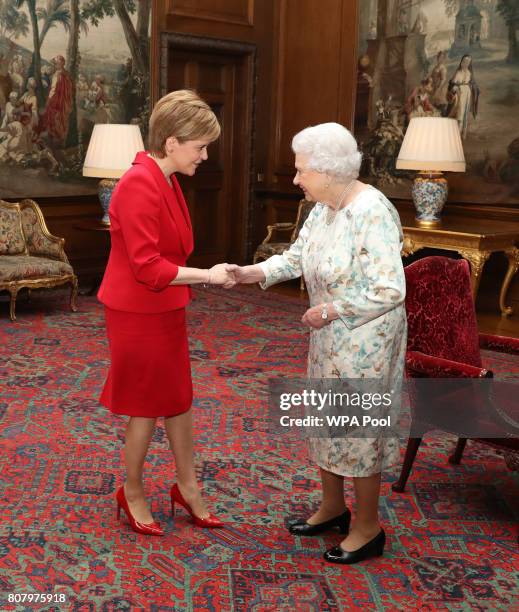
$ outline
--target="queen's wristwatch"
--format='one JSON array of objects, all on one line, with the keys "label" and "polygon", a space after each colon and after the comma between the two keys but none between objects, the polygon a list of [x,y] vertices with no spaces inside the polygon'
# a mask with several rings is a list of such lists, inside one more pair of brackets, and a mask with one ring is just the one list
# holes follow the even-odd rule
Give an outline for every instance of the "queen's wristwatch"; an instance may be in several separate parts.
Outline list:
[{"label": "queen's wristwatch", "polygon": [[324,320],[328,320],[328,315],[327,306],[329,306],[325,303],[321,312],[321,318]]}]

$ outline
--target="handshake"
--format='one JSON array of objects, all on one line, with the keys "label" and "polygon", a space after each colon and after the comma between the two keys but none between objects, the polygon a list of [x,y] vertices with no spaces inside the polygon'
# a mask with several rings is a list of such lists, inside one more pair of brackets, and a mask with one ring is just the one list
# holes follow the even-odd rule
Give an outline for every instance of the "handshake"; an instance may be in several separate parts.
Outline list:
[{"label": "handshake", "polygon": [[[240,283],[243,284],[261,282],[265,280],[265,275],[260,265],[239,266],[235,264],[222,263],[214,266],[208,271],[207,283],[222,286],[226,289],[229,289]],[[329,324],[340,316],[332,303],[321,303],[307,309],[301,320],[306,329],[317,330]]]},{"label": "handshake", "polygon": [[239,266],[235,264],[222,263],[214,266],[208,270],[208,284],[220,285],[227,289],[229,289],[240,283],[244,284],[260,282],[266,279],[260,265]]}]

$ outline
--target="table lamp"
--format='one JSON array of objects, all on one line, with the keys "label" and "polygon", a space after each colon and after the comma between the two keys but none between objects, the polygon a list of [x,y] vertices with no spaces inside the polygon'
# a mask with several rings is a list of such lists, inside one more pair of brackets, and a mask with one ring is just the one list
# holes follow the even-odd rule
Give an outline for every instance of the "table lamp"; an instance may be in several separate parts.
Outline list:
[{"label": "table lamp", "polygon": [[416,117],[411,119],[404,138],[396,163],[396,169],[418,170],[418,174],[414,180],[412,190],[412,197],[416,212],[416,220],[418,225],[431,227],[440,224],[440,214],[446,201],[448,193],[448,184],[446,178],[442,175],[442,171],[464,172],[466,167],[462,143],[457,120],[443,117]]},{"label": "table lamp", "polygon": [[83,176],[90,177],[98,177],[102,179],[98,186],[98,195],[104,213],[101,223],[110,225],[108,211],[111,195],[119,178],[130,168],[137,152],[145,150],[140,130],[138,125],[122,124],[96,124],[92,132],[83,167]]}]

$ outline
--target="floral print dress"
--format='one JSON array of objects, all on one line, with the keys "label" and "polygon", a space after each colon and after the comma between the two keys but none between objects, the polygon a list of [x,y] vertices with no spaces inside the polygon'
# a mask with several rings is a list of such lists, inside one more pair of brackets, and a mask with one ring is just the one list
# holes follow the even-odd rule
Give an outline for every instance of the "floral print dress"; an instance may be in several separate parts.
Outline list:
[{"label": "floral print dress", "polygon": [[[340,317],[318,330],[311,330],[307,374],[311,378],[376,378],[393,387],[402,381],[407,335],[405,307],[405,277],[400,254],[403,237],[398,213],[386,197],[374,188],[368,187],[330,220],[328,206],[318,203],[313,208],[297,239],[288,250],[259,264],[267,277],[261,288],[304,275],[311,306],[333,302]],[[310,457],[322,468],[338,475],[356,477],[372,476],[399,461],[398,438],[310,438]]]}]

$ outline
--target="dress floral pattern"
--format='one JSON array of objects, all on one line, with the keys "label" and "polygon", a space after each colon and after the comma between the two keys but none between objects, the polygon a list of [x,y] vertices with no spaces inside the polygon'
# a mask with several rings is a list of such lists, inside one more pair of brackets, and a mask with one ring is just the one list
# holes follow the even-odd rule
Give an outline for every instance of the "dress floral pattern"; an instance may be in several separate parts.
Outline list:
[{"label": "dress floral pattern", "polygon": [[[311,330],[307,374],[311,378],[376,378],[393,387],[402,381],[407,337],[405,307],[405,278],[400,254],[403,237],[398,213],[386,197],[378,190],[368,186],[348,206],[337,212],[332,222],[327,224],[328,207],[320,203],[316,204],[292,246],[281,255],[276,255],[259,264],[267,277],[262,288],[303,275],[308,289],[311,306],[332,301],[340,317],[321,329]],[[342,476],[365,477],[375,474],[396,463],[399,458],[398,438],[310,438],[310,457],[322,468]]]}]

